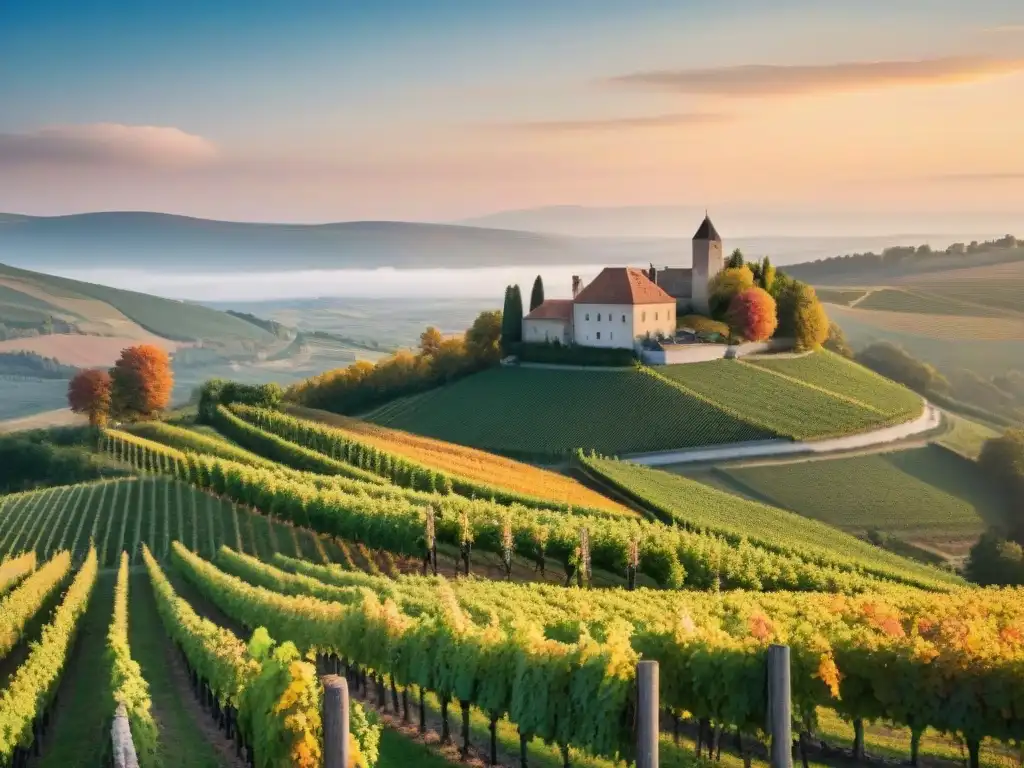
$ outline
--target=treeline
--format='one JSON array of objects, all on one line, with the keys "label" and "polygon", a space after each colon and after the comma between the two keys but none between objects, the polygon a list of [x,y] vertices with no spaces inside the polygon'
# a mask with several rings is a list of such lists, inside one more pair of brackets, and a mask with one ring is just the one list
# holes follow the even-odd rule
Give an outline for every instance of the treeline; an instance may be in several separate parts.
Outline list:
[{"label": "treeline", "polygon": [[0,352],[0,375],[20,376],[45,379],[70,379],[79,371],[78,367],[63,364],[54,358],[42,356],[36,353],[27,351],[16,351],[14,352]]},{"label": "treeline", "polygon": [[11,317],[5,317],[0,324],[0,341],[25,338],[32,338],[43,335],[80,333],[79,329],[74,325],[58,318],[49,317],[41,322],[35,319],[21,321]]},{"label": "treeline", "polygon": [[1024,240],[1019,240],[1010,234],[1002,238],[990,241],[952,244],[945,249],[937,250],[926,244],[918,246],[897,246],[884,249],[881,253],[868,252],[843,255],[787,267],[792,274],[801,278],[816,281],[820,279],[870,272],[908,273],[932,271],[1007,261],[1024,258]]},{"label": "treeline", "polygon": [[293,385],[285,392],[286,399],[310,407],[346,414],[363,412],[393,399],[431,389],[496,364],[500,358],[502,314],[497,311],[484,311],[462,337],[445,337],[434,327],[427,328],[421,335],[419,348],[415,351],[399,351],[375,364],[367,361],[359,361],[345,368],[332,370]]},{"label": "treeline", "polygon": [[256,326],[279,338],[288,339],[292,337],[293,331],[288,327],[276,321],[260,318],[250,313],[241,312],[233,310],[227,310],[227,314],[231,315]]},{"label": "treeline", "polygon": [[69,427],[16,433],[0,437],[0,494],[20,492],[37,488],[86,482],[104,477],[124,476],[131,473],[90,450],[93,436],[85,427]]},{"label": "treeline", "polygon": [[1003,525],[994,528],[984,535],[972,550],[967,565],[967,575],[971,580],[984,585],[1024,585],[1024,429],[1013,429],[1006,432],[1003,436],[987,441],[978,460],[979,466],[993,485],[1000,490],[1005,500]]},{"label": "treeline", "polygon": [[857,353],[854,358],[861,364],[918,392],[941,406],[1008,428],[1024,422],[1024,373],[1014,370],[988,378],[966,369],[958,370],[948,377],[939,372],[935,367],[915,358],[899,345],[889,342],[876,342]]}]

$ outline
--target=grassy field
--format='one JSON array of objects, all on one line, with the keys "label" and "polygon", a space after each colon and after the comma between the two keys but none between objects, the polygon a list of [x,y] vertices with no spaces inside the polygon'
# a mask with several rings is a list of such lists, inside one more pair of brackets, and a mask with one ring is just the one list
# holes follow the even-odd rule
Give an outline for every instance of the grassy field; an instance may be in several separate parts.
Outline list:
[{"label": "grassy field", "polygon": [[535,497],[580,506],[622,510],[621,505],[586,487],[570,477],[475,449],[380,426],[370,422],[306,408],[294,408],[290,411],[297,416],[316,421],[322,421],[361,441],[443,471]]},{"label": "grassy field", "polygon": [[955,315],[985,317],[1004,317],[1005,313],[984,305],[967,303],[944,296],[909,290],[893,288],[887,288],[871,291],[864,299],[858,302],[857,309],[878,310],[909,313],[940,315]]},{"label": "grassy field", "polygon": [[368,420],[393,428],[509,455],[540,457],[563,455],[579,447],[593,449],[605,454],[625,454],[767,438],[774,434],[728,414],[699,398],[684,393],[662,380],[634,370],[586,371],[521,368],[498,368],[474,375],[393,406],[383,415]]},{"label": "grassy field", "polygon": [[897,282],[944,298],[1024,313],[1024,260],[973,268],[945,271],[907,277]]},{"label": "grassy field", "polygon": [[849,305],[866,295],[867,289],[851,289],[829,288],[822,287],[815,289],[819,300],[826,303],[844,305]]},{"label": "grassy field", "polygon": [[1024,341],[1024,320],[1010,317],[971,317],[947,314],[926,314],[907,312],[865,309],[860,305],[852,308],[831,306],[829,315],[846,330],[849,320],[869,325],[880,338],[888,337],[894,332],[898,334],[913,334],[942,341],[974,344],[985,341]]},{"label": "grassy field", "polygon": [[[29,286],[35,296],[46,303],[62,307],[68,306],[68,300],[91,300],[108,305],[149,332],[165,338],[177,340],[243,340],[259,343],[268,343],[273,340],[271,334],[243,320],[204,306],[162,298],[0,265],[0,278]],[[40,293],[54,297],[46,300],[40,298]]]},{"label": "grassy field", "polygon": [[971,460],[975,460],[979,457],[985,442],[990,439],[998,437],[1001,433],[989,427],[961,416],[947,413],[943,414],[949,428],[946,433],[937,438],[935,442],[949,450]]},{"label": "grassy field", "polygon": [[864,367],[826,350],[810,354],[797,357],[771,357],[749,358],[746,362],[856,401],[885,415],[909,420],[921,414],[923,407],[921,396],[885,378]]},{"label": "grassy field", "polygon": [[903,571],[909,570],[935,579],[935,571],[918,566],[816,520],[828,515],[824,508],[812,514],[796,509],[792,511],[740,497],[673,472],[656,470],[625,462],[589,458],[588,465],[652,509],[661,510],[677,523],[688,528],[714,532],[737,538],[742,537],[771,549],[814,555],[827,554],[866,566]]},{"label": "grassy field", "polygon": [[172,540],[179,540],[197,552],[212,555],[222,543],[265,558],[277,551],[322,562],[328,561],[345,562],[345,556],[333,540],[257,515],[185,485],[162,477],[109,481],[61,487],[0,498],[0,556],[34,549],[41,561],[62,549],[71,550],[77,562],[85,558],[91,540],[95,540],[102,567],[115,567],[121,550],[129,551],[136,563],[140,558],[140,543],[146,543],[157,557],[165,555]]},{"label": "grassy field", "polygon": [[[745,421],[759,426],[766,431],[800,440],[825,438],[865,431],[890,423],[890,417],[876,409],[793,379],[774,374],[770,370],[743,362],[726,360],[692,364],[666,366],[655,369],[657,373],[679,384]],[[830,379],[835,391],[841,391],[842,381]],[[894,394],[898,397],[903,394],[893,385]],[[804,365],[810,367],[817,364],[817,359]]]},{"label": "grassy field", "polygon": [[860,533],[873,529],[893,534],[907,541],[925,543],[952,556],[963,555],[965,544],[972,543],[988,524],[1000,520],[1002,500],[971,462],[939,446],[927,446],[922,448],[852,457],[781,464],[770,464],[722,469],[718,473],[729,487],[804,516],[816,519],[846,531]]}]

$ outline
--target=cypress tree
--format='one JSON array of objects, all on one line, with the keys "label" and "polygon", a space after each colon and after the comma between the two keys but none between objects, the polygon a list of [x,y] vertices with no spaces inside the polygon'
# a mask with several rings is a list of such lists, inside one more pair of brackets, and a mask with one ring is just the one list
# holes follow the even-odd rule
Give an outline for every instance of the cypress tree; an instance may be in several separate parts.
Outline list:
[{"label": "cypress tree", "polygon": [[514,311],[512,306],[513,298],[512,300],[513,290],[511,285],[506,286],[503,308],[501,327],[501,344],[503,352],[507,354],[511,346],[515,341],[512,331],[512,326],[511,324]]},{"label": "cypress tree", "polygon": [[511,290],[510,299],[509,337],[515,344],[522,340],[523,303],[520,289],[518,285],[514,285]]},{"label": "cypress tree", "polygon": [[534,282],[531,294],[530,305],[530,310],[531,312],[544,302],[544,288],[541,276],[537,275]]}]

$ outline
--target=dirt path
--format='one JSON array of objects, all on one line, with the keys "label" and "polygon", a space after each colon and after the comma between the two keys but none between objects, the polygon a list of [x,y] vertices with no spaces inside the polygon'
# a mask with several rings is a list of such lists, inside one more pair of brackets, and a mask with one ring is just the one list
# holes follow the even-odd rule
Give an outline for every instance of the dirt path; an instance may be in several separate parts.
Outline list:
[{"label": "dirt path", "polygon": [[209,714],[203,710],[192,691],[183,660],[166,633],[158,613],[148,577],[143,571],[133,575],[130,588],[130,643],[133,657],[140,665],[150,688],[153,715],[160,731],[160,749],[164,768],[245,768],[244,762],[236,757],[233,744],[219,731]]}]

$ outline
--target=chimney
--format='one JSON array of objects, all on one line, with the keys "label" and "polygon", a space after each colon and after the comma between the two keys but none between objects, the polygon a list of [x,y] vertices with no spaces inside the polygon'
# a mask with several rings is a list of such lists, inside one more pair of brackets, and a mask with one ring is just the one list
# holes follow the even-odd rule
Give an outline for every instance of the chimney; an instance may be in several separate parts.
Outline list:
[{"label": "chimney", "polygon": [[581,279],[577,274],[572,277],[572,295],[574,300],[577,297],[581,289]]}]

